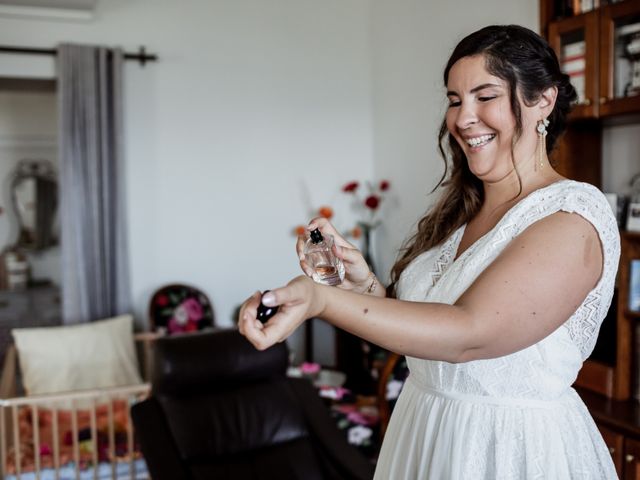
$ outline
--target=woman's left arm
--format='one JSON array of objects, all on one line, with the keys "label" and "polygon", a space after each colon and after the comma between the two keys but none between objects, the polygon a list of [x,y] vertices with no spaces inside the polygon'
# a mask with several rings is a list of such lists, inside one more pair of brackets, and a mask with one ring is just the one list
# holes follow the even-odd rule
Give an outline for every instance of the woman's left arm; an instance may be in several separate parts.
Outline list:
[{"label": "woman's left arm", "polygon": [[395,352],[420,358],[458,362],[502,356],[525,348],[541,340],[565,322],[578,307],[597,282],[602,272],[603,256],[597,232],[591,224],[579,215],[559,212],[536,222],[515,238],[491,264],[478,277],[453,305],[437,303],[414,302],[360,295],[339,289],[316,284],[306,277],[298,277],[284,287],[273,290],[263,298],[263,302],[280,306],[280,312],[264,325],[254,319],[261,295],[255,293],[242,307],[239,322],[240,330],[258,349],[264,349],[287,338],[306,318],[321,317],[333,325]]}]

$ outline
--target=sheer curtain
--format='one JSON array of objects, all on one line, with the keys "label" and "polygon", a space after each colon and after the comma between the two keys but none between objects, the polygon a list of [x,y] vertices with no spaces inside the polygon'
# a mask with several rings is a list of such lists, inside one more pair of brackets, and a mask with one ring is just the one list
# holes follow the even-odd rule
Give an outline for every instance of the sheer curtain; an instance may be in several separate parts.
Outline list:
[{"label": "sheer curtain", "polygon": [[123,55],[121,50],[63,43],[58,49],[59,147],[61,243],[62,267],[62,300],[63,322],[68,324],[91,321],[130,311],[130,298],[126,242],[125,238],[122,179],[122,71]]}]

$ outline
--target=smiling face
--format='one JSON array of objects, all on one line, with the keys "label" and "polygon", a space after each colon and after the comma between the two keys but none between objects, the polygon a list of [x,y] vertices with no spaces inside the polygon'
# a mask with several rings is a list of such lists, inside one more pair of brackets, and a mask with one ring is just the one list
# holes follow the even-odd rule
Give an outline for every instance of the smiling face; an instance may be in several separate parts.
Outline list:
[{"label": "smiling face", "polygon": [[512,146],[516,164],[533,159],[536,147],[535,118],[537,114],[534,107],[529,107],[519,100],[522,120],[522,133],[515,144],[516,120],[511,107],[509,86],[506,81],[489,73],[486,68],[484,55],[476,55],[462,58],[455,63],[448,74],[447,93],[449,104],[446,116],[447,129],[461,147],[467,159],[471,172],[480,179],[486,182],[495,182],[504,178],[514,171],[512,157]]}]

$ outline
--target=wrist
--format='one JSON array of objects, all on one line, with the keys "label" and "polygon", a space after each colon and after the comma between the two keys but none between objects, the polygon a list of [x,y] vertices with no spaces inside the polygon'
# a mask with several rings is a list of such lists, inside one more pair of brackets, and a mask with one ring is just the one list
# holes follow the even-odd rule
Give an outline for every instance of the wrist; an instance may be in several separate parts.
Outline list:
[{"label": "wrist", "polygon": [[313,282],[314,294],[314,311],[317,313],[314,313],[313,317],[322,317],[325,312],[327,303],[326,295],[333,287],[328,286],[320,284]]},{"label": "wrist", "polygon": [[380,288],[380,284],[377,278],[374,273],[370,271],[365,281],[359,285],[359,293],[366,295],[375,295],[376,291]]}]

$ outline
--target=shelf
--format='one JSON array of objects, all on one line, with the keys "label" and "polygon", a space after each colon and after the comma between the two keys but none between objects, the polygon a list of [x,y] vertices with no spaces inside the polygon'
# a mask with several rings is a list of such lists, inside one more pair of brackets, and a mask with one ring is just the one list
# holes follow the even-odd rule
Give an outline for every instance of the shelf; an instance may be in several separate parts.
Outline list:
[{"label": "shelf", "polygon": [[633,399],[622,401],[615,400],[582,388],[575,388],[587,406],[595,421],[602,424],[624,433],[636,437],[640,437],[640,404],[637,400]]},{"label": "shelf", "polygon": [[640,241],[640,231],[634,231],[622,230],[624,231],[620,231],[620,234],[624,239],[632,241]]},{"label": "shelf", "polygon": [[612,397],[614,390],[614,367],[596,361],[586,360],[578,374],[575,384],[575,386],[596,392],[607,397]]},{"label": "shelf", "polygon": [[640,312],[636,311],[628,310],[630,309],[625,309],[624,311],[624,315],[629,318],[640,320]]}]

